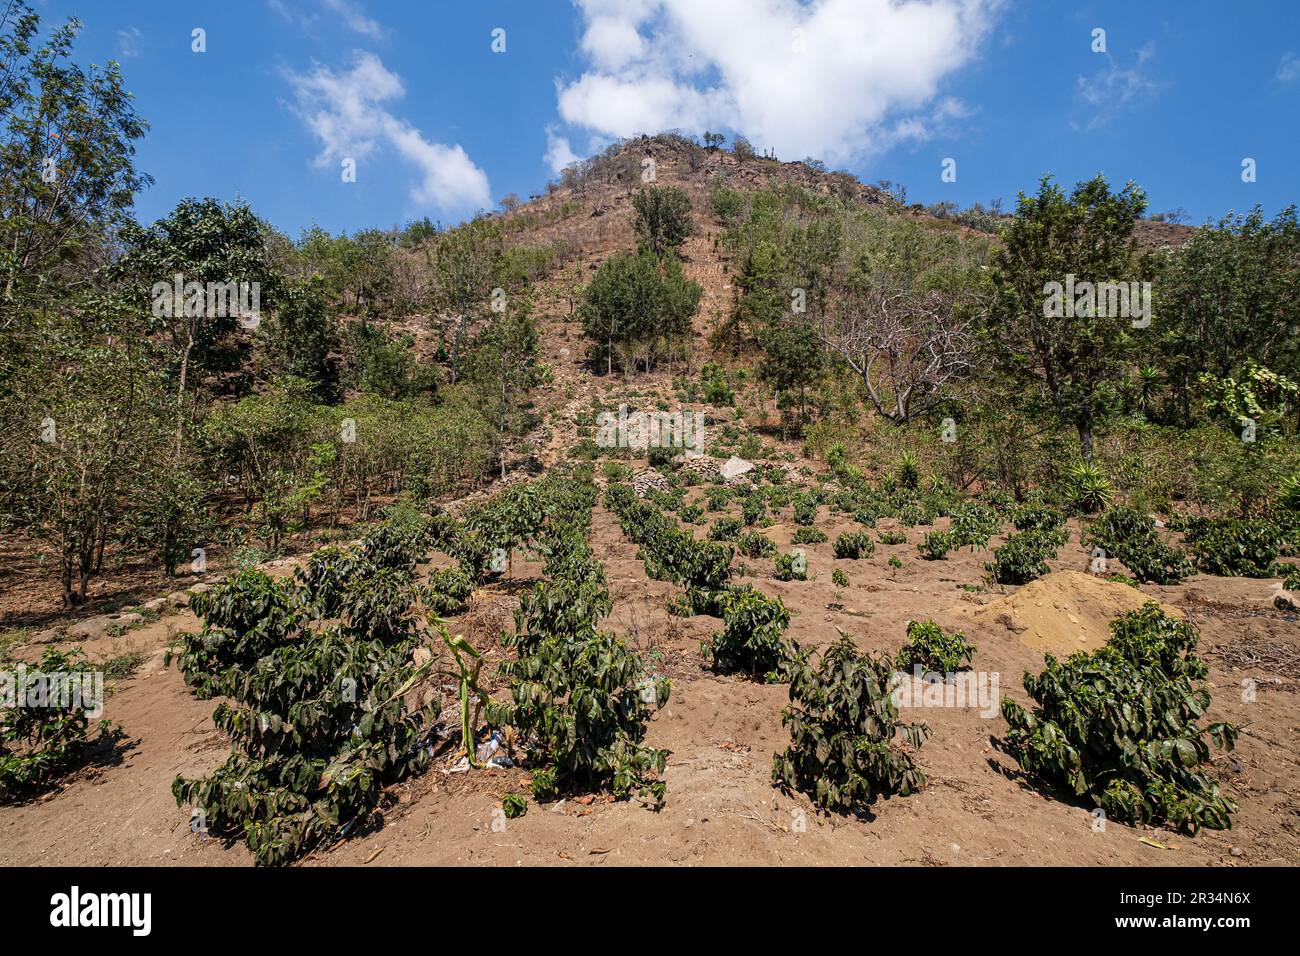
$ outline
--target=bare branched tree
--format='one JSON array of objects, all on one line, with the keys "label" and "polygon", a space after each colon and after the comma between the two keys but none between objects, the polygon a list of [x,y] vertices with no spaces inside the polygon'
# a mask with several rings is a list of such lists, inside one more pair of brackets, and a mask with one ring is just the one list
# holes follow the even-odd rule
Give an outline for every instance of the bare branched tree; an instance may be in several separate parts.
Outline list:
[{"label": "bare branched tree", "polygon": [[818,335],[824,346],[842,358],[861,378],[868,397],[878,414],[896,424],[904,424],[952,397],[955,386],[970,371],[973,342],[970,327],[976,303],[970,293],[915,287],[908,279],[889,272],[878,272],[845,293],[817,321]]}]

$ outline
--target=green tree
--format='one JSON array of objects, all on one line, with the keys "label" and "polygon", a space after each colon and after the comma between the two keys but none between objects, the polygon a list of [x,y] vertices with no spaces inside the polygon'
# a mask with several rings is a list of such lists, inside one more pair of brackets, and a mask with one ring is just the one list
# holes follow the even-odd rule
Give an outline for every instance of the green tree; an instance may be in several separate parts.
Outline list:
[{"label": "green tree", "polygon": [[1244,216],[1227,216],[1216,225],[1201,227],[1173,257],[1167,272],[1162,278],[1160,354],[1184,422],[1191,425],[1194,406],[1192,393],[1199,374],[1208,373],[1222,379],[1241,376],[1248,361],[1267,367],[1294,380],[1300,380],[1300,314],[1295,307],[1300,298],[1300,230],[1294,205],[1280,212],[1271,222],[1265,220],[1258,206]]},{"label": "green tree", "polygon": [[337,328],[326,303],[324,281],[317,276],[303,282],[288,283],[283,290],[277,310],[270,320],[261,325],[266,356],[270,366],[271,377],[293,375],[310,383],[317,397],[322,399],[335,398],[337,382],[331,356],[337,345]]},{"label": "green tree", "polygon": [[496,434],[501,477],[506,478],[506,450],[510,436],[523,433],[530,421],[530,391],[542,383],[542,370],[538,362],[538,343],[535,325],[524,308],[494,319],[475,336],[463,359],[464,383],[475,390],[485,417],[492,423]]},{"label": "green tree", "polygon": [[[276,277],[270,265],[266,239],[270,231],[246,203],[227,204],[211,198],[200,200],[190,198],[182,200],[169,215],[146,228],[131,224],[120,231],[125,251],[108,273],[131,290],[151,329],[162,332],[171,347],[176,364],[176,449],[180,450],[187,398],[193,368],[211,372],[234,368],[240,353],[229,340],[239,326],[252,330],[260,323],[262,311],[275,301]],[[238,303],[193,299],[187,291],[179,302],[173,293],[178,276],[183,288],[191,283],[238,286],[247,301]]]},{"label": "green tree", "polygon": [[586,333],[595,345],[593,359],[605,358],[607,373],[611,373],[616,350],[625,356],[637,353],[644,356],[647,372],[656,353],[656,343],[677,339],[689,333],[691,320],[698,307],[702,289],[683,275],[680,263],[672,256],[660,262],[648,249],[639,253],[625,252],[614,254],[604,261],[584,292],[578,312]]},{"label": "green tree", "polygon": [[1071,275],[1076,283],[1128,282],[1135,277],[1134,226],[1146,208],[1145,193],[1132,182],[1114,194],[1102,175],[1078,184],[1070,194],[1044,176],[1037,197],[1020,194],[1016,214],[1002,234],[1003,246],[993,254],[993,276],[998,298],[983,323],[984,340],[992,363],[1012,392],[1023,389],[1031,405],[1045,405],[1062,423],[1076,428],[1083,457],[1091,459],[1094,431],[1118,406],[1117,390],[1129,367],[1133,340],[1131,318],[1121,315],[1102,316],[1071,301],[1058,308],[1050,300],[1054,283],[1065,285]]},{"label": "green tree", "polygon": [[798,415],[795,426],[801,429],[806,420],[807,389],[821,377],[824,363],[822,347],[815,328],[806,322],[786,321],[775,321],[769,325],[762,338],[763,357],[759,366],[759,375],[777,391],[779,406],[790,407],[797,401]]},{"label": "green tree", "polygon": [[452,377],[454,383],[465,338],[475,321],[487,315],[503,254],[503,238],[500,223],[484,216],[441,234],[434,246],[432,262],[436,285],[435,301],[444,321],[444,336],[449,339]]},{"label": "green tree", "polygon": [[38,360],[13,379],[14,397],[4,408],[4,427],[18,460],[6,453],[6,471],[22,490],[27,525],[35,536],[49,544],[58,558],[64,603],[71,606],[85,602],[89,580],[102,570],[105,550],[141,506],[149,476],[155,474],[158,461],[167,461],[168,405],[163,376],[151,351],[128,339],[108,345],[94,337],[77,335],[74,330],[42,324],[45,334]]},{"label": "green tree", "polygon": [[676,187],[665,187],[652,186],[641,189],[633,198],[634,214],[634,229],[639,245],[661,258],[671,253],[676,254],[685,241],[693,232],[690,201],[685,192]]},{"label": "green tree", "polygon": [[23,0],[8,0],[0,16],[0,272],[4,286],[0,302],[0,328],[12,324],[23,305],[53,305],[66,288],[82,286],[90,272],[106,258],[106,235],[129,222],[135,192],[153,181],[134,169],[135,142],[148,128],[135,112],[117,63],[85,69],[71,62],[72,48],[81,24],[74,18],[54,30],[42,45],[33,45],[40,26],[38,17]]}]

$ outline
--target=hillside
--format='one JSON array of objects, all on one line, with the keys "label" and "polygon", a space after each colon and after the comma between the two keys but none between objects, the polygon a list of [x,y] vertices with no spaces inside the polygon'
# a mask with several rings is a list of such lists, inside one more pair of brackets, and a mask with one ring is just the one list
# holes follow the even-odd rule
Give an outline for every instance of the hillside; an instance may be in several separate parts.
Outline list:
[{"label": "hillside", "polygon": [[[654,677],[671,680],[671,696],[646,722],[646,746],[667,750],[665,803],[573,791],[508,820],[500,813],[506,793],[526,793],[540,765],[520,740],[508,735],[509,766],[467,770],[461,762],[455,681],[430,681],[425,692],[442,704],[429,770],[384,788],[379,815],[342,839],[318,842],[302,855],[302,865],[563,864],[1264,865],[1300,863],[1300,717],[1293,703],[1300,677],[1295,611],[1274,603],[1281,580],[1190,572],[1168,585],[1106,578],[1138,571],[1116,560],[1100,574],[1085,535],[1096,516],[1058,508],[1068,539],[1030,584],[997,584],[987,576],[989,558],[1015,532],[1020,503],[993,493],[993,472],[959,490],[940,478],[945,454],[858,408],[821,444],[787,429],[775,396],[749,379],[733,378],[734,401],[707,401],[699,383],[704,364],[715,360],[737,375],[762,359],[751,351],[714,350],[710,336],[737,307],[736,272],[711,202],[716,182],[745,192],[786,183],[934,233],[988,242],[988,235],[896,205],[875,188],[800,164],[738,158],[659,137],[632,142],[547,192],[496,216],[510,246],[562,245],[564,265],[539,277],[529,289],[546,381],[531,392],[539,422],[512,442],[505,482],[485,470],[474,487],[427,502],[427,511],[463,516],[523,482],[587,461],[599,492],[582,535],[603,569],[612,611],[599,619]],[[141,558],[110,568],[75,615],[55,607],[47,592],[54,575],[25,537],[5,545],[6,615],[24,627],[9,650],[30,661],[48,648],[83,647],[93,662],[127,662],[104,711],[126,740],[37,798],[0,808],[0,863],[152,864],[222,866],[252,862],[246,842],[191,834],[171,790],[173,778],[210,774],[228,758],[231,742],[212,720],[214,701],[196,699],[165,651],[202,623],[187,604],[234,577],[233,547],[213,546],[206,570],[168,578]],[[610,491],[628,481],[671,525],[701,543],[727,518],[782,556],[803,549],[808,579],[787,579],[768,553],[734,555],[729,582],[781,600],[791,616],[785,636],[807,651],[823,651],[842,631],[859,651],[896,654],[912,621],[931,620],[970,639],[987,696],[978,705],[925,708],[931,736],[918,751],[903,746],[929,780],[920,793],[878,802],[867,815],[820,814],[807,794],[772,787],[773,756],[791,744],[782,716],[790,687],[712,668],[700,651],[727,623],[714,607],[683,614],[684,588],[646,565],[657,544],[634,541],[650,512],[621,514]],[[1044,651],[1090,650],[1102,644],[1110,621],[1149,599],[1199,629],[1213,700],[1210,716],[1243,728],[1234,753],[1215,753],[1206,770],[1240,806],[1230,831],[1181,832],[1114,821],[1098,830],[1089,804],[1031,780],[1007,752],[1000,697],[1030,703],[1020,675],[1044,668]],[[653,159],[656,184],[686,192],[695,229],[681,248],[681,271],[702,290],[685,356],[647,371],[595,375],[572,299],[610,256],[636,247],[633,203],[644,159]],[[482,689],[499,702],[511,686],[496,670],[515,656],[502,642],[527,595],[549,574],[532,537],[511,544],[506,570],[481,577],[447,623],[483,656]],[[688,410],[706,415],[707,454],[702,465],[654,461],[640,450],[583,455],[597,413],[623,404],[634,410]],[[284,581],[325,541],[347,544],[366,524],[325,529],[321,523],[285,536],[281,553],[257,565]],[[413,337],[415,354],[432,358],[440,347],[435,313],[415,311],[390,322]],[[953,533],[972,515],[997,525],[981,542],[959,538],[947,555],[924,557],[932,534]],[[1192,230],[1145,222],[1138,229],[1146,245],[1179,247]],[[459,553],[449,546],[420,556],[417,578],[458,567]],[[866,531],[870,548],[859,559],[836,556],[836,538]],[[759,467],[740,480],[723,480],[716,468],[733,455]],[[934,482],[901,477],[913,446],[912,466]],[[761,520],[744,517],[755,499],[763,500]],[[1161,540],[1189,545],[1172,527]]]}]

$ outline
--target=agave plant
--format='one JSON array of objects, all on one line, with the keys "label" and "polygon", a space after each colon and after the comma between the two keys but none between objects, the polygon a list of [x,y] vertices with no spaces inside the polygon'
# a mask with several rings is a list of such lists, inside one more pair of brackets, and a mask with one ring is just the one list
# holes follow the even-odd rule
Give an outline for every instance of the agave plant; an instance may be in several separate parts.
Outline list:
[{"label": "agave plant", "polygon": [[1097,465],[1087,461],[1078,461],[1067,472],[1066,481],[1070,503],[1078,510],[1087,514],[1094,514],[1108,507],[1113,497],[1113,485]]},{"label": "agave plant", "polygon": [[917,456],[912,451],[904,451],[899,458],[897,476],[898,483],[905,488],[914,489],[918,486],[920,479],[920,474]]}]

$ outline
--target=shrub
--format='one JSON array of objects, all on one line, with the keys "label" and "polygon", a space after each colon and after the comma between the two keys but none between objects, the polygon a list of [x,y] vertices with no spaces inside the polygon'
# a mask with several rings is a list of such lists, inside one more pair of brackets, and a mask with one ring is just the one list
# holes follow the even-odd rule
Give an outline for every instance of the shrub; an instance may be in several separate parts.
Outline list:
[{"label": "shrub", "polygon": [[1098,548],[1120,560],[1139,582],[1145,581],[1161,584],[1175,584],[1194,571],[1194,566],[1185,553],[1163,543],[1151,517],[1126,506],[1117,506],[1108,510],[1089,525],[1084,540],[1085,547]]},{"label": "shrub", "polygon": [[592,505],[589,486],[569,488],[566,504],[555,511],[568,517],[548,526],[540,545],[547,557],[545,576],[522,600],[515,616],[515,635],[502,637],[503,644],[516,650],[517,660],[501,665],[501,673],[510,683],[510,702],[488,702],[487,718],[494,726],[513,725],[538,750],[545,765],[534,775],[533,794],[540,801],[565,791],[607,789],[620,799],[635,791],[662,800],[666,786],[660,778],[668,753],[644,745],[645,725],[652,707],[663,707],[670,693],[668,679],[645,676],[640,656],[616,635],[599,631],[595,625],[612,607],[601,566],[585,541]]},{"label": "shrub", "polygon": [[878,533],[878,537],[881,544],[890,546],[906,544],[908,539],[906,533],[896,530],[883,530]]},{"label": "shrub", "polygon": [[952,542],[947,532],[937,531],[926,532],[922,543],[918,547],[922,556],[929,560],[935,560],[944,559],[951,548]]},{"label": "shrub", "polygon": [[996,511],[991,508],[975,502],[967,502],[950,510],[951,523],[947,533],[952,547],[957,548],[963,547],[982,548],[987,547],[989,538],[1001,530],[1002,521]]},{"label": "shrub", "polygon": [[1196,559],[1196,563],[1203,572],[1223,576],[1268,577],[1282,545],[1282,535],[1274,524],[1268,521],[1252,519],[1221,518],[1195,521],[1189,524],[1185,538]]},{"label": "shrub", "polygon": [[815,499],[807,495],[802,495],[794,500],[793,516],[796,523],[805,526],[810,526],[816,521],[818,505]]},{"label": "shrub", "polygon": [[1064,513],[1043,505],[1025,505],[1015,510],[1012,516],[1013,525],[1020,531],[1048,531],[1062,526],[1066,523],[1067,517]]},{"label": "shrub", "polygon": [[742,530],[742,524],[739,519],[732,517],[721,517],[714,522],[710,529],[709,538],[714,541],[735,541]]},{"label": "shrub", "polygon": [[839,535],[834,544],[834,553],[836,558],[845,559],[859,559],[865,555],[870,556],[874,551],[875,546],[869,534],[865,532],[846,532]]},{"label": "shrub", "polygon": [[750,494],[742,504],[742,514],[745,525],[750,526],[754,525],[762,519],[766,512],[766,504],[761,494]]},{"label": "shrub", "polygon": [[774,559],[775,567],[774,575],[779,581],[807,580],[806,557],[798,554],[777,554]]},{"label": "shrub", "polygon": [[212,720],[235,744],[231,757],[208,777],[190,780],[177,776],[171,788],[178,805],[199,807],[209,830],[223,836],[242,832],[258,864],[279,864],[294,859],[377,807],[383,786],[425,769],[429,760],[426,738],[434,733],[440,706],[436,700],[412,710],[398,691],[418,676],[411,654],[422,641],[411,616],[415,594],[409,571],[416,561],[422,535],[418,528],[381,525],[353,551],[322,549],[295,580],[273,581],[259,571],[246,571],[191,602],[204,623],[200,633],[181,635],[179,661],[185,680],[201,698],[218,694],[232,699],[217,706]]},{"label": "shrub", "polygon": [[899,732],[913,749],[919,748],[929,729],[923,724],[908,725],[900,722],[891,686],[893,668],[888,658],[859,654],[849,637],[843,635],[824,652],[815,670],[805,655],[791,665],[790,706],[782,713],[783,724],[791,730],[791,745],[773,760],[773,782],[786,793],[796,789],[808,795],[819,808],[834,812],[862,814],[879,798],[910,794],[923,788],[926,780],[908,753],[893,744]]},{"label": "shrub", "polygon": [[1236,806],[1200,768],[1211,758],[1207,737],[1222,749],[1233,749],[1238,729],[1224,722],[1201,728],[1197,722],[1210,706],[1210,694],[1199,682],[1209,669],[1194,653],[1198,637],[1194,626],[1166,616],[1158,604],[1151,602],[1112,621],[1108,645],[1090,654],[1077,653],[1062,663],[1049,653],[1044,670],[1036,677],[1026,673],[1023,684],[1036,704],[1032,713],[1006,697],[1001,706],[1009,726],[1007,748],[1024,770],[1050,783],[1069,787],[1078,797],[1086,796],[1111,818],[1126,822],[1186,827],[1194,833],[1202,827],[1227,829]]},{"label": "shrub", "polygon": [[748,531],[741,534],[737,540],[738,551],[745,556],[753,558],[770,556],[776,552],[775,543],[758,532]]},{"label": "shrub", "polygon": [[1035,529],[1012,533],[1004,544],[994,551],[992,561],[986,566],[997,583],[1014,585],[1023,584],[1050,571],[1048,561],[1056,557],[1060,547],[1065,543],[1067,533],[1063,527],[1047,530]]},{"label": "shrub", "polygon": [[923,672],[953,673],[969,665],[977,648],[967,642],[962,632],[947,634],[932,620],[907,622],[907,642],[894,660],[898,669],[907,671],[919,665]]},{"label": "shrub", "polygon": [[[43,687],[47,694],[56,690],[53,682],[67,680],[70,691],[77,686],[73,681],[82,682],[78,693],[70,693],[65,701],[48,698],[38,706],[24,706],[28,700],[17,700],[17,706],[0,706],[0,804],[27,796],[48,786],[83,760],[92,744],[115,742],[120,735],[107,720],[98,721],[96,737],[92,737],[87,706],[93,711],[100,701],[86,700],[94,685],[95,667],[86,661],[80,648],[65,652],[47,648],[36,666],[26,671],[27,688]],[[22,665],[0,658],[0,668],[7,672]],[[14,680],[13,674],[5,674],[5,679]]]},{"label": "shrub", "polygon": [[826,533],[818,529],[810,527],[800,527],[792,537],[792,543],[798,545],[825,543],[828,539]]},{"label": "shrub", "polygon": [[832,581],[835,586],[841,588],[849,587],[849,579],[844,571],[838,567],[832,570]]},{"label": "shrub", "polygon": [[710,642],[701,644],[701,650],[716,671],[723,673],[744,672],[754,677],[761,675],[766,682],[775,683],[781,679],[781,671],[797,650],[784,634],[790,620],[788,611],[779,597],[770,598],[751,587],[726,593],[722,600],[722,615],[725,626],[723,631],[715,633]]}]

